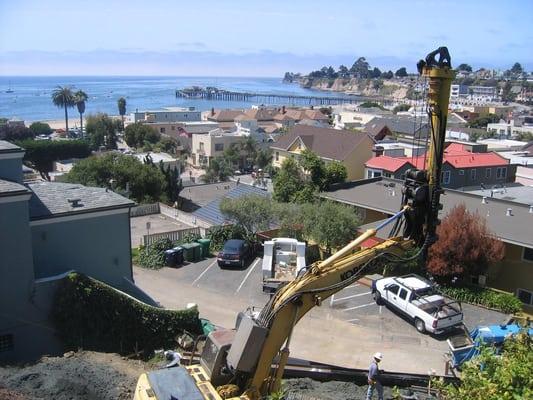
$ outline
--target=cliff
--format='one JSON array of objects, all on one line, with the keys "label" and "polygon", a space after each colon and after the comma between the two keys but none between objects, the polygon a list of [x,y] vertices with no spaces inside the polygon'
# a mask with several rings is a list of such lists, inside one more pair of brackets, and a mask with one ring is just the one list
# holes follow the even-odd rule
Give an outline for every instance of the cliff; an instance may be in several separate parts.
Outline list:
[{"label": "cliff", "polygon": [[391,80],[373,79],[343,78],[330,79],[326,78],[316,78],[302,77],[296,80],[303,88],[330,91],[341,92],[345,93],[371,97],[386,97],[398,99],[403,99],[407,97],[408,85],[400,82]]}]

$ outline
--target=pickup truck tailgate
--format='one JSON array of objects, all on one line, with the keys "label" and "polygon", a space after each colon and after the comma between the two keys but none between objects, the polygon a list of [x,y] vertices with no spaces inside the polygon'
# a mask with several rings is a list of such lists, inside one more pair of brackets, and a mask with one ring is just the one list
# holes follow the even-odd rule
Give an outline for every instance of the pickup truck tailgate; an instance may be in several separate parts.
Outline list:
[{"label": "pickup truck tailgate", "polygon": [[444,305],[441,310],[437,314],[437,324],[436,329],[438,330],[448,328],[462,323],[463,319],[463,314],[461,310],[457,304],[450,304],[448,305]]}]

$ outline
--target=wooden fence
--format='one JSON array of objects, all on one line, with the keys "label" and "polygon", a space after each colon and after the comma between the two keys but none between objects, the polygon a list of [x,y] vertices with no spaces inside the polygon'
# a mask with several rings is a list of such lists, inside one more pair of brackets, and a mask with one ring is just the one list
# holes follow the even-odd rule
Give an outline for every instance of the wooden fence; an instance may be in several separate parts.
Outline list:
[{"label": "wooden fence", "polygon": [[151,204],[142,204],[137,206],[130,209],[130,216],[132,217],[136,217],[153,214],[156,214],[160,213],[160,207],[159,203],[155,203]]},{"label": "wooden fence", "polygon": [[167,238],[173,241],[180,241],[185,236],[189,234],[194,234],[201,235],[200,227],[194,227],[192,228],[187,228],[179,230],[159,233],[151,234],[147,235],[143,235],[143,243],[145,247],[160,239]]}]

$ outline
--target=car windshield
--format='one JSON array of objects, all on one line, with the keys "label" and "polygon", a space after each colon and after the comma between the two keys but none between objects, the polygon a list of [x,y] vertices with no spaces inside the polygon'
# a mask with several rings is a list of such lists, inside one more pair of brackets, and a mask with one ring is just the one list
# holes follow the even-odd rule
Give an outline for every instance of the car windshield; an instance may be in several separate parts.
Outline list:
[{"label": "car windshield", "polygon": [[418,297],[428,296],[436,294],[436,293],[433,287],[430,286],[425,288],[417,289],[415,292]]},{"label": "car windshield", "polygon": [[240,243],[227,243],[224,245],[223,252],[230,253],[238,253],[240,249],[241,245]]}]

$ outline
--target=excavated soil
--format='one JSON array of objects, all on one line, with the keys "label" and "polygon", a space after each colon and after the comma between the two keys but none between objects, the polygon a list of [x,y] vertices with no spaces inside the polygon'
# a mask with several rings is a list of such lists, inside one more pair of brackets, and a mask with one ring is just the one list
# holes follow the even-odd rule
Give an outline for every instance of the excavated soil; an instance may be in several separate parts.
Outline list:
[{"label": "excavated soil", "polygon": [[[286,400],[345,400],[366,399],[367,386],[359,386],[353,383],[336,381],[324,382],[320,382],[307,378],[302,378],[298,379],[290,379],[284,380],[284,387],[286,391]],[[384,399],[392,398],[390,388],[384,388]],[[373,397],[377,399],[377,392]]]},{"label": "excavated soil", "polygon": [[0,367],[0,399],[29,400],[51,399],[58,400],[78,399],[83,400],[132,400],[137,379],[144,370],[143,362],[125,359],[117,354],[98,353],[82,351],[75,353],[67,353],[62,357],[44,357],[36,363],[23,366],[8,366]]}]

